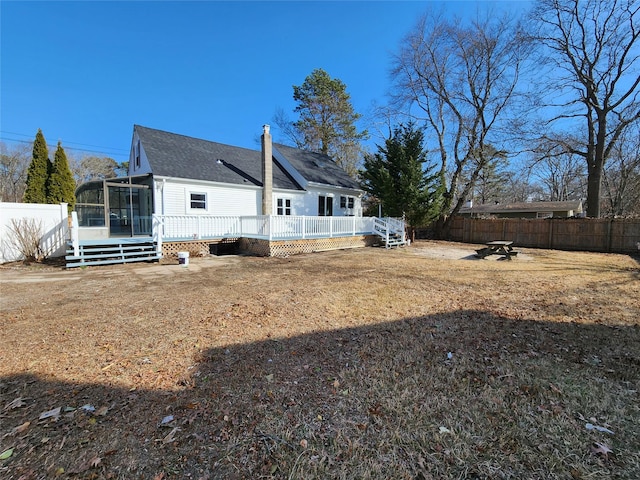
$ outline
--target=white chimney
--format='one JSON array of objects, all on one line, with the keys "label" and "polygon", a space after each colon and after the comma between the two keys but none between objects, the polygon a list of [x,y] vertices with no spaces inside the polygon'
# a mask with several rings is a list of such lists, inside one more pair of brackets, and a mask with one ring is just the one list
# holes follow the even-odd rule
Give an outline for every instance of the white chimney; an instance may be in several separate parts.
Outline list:
[{"label": "white chimney", "polygon": [[272,164],[272,138],[270,134],[270,126],[265,124],[263,127],[263,133],[261,137],[262,151],[262,166],[263,173],[262,180],[263,184],[262,197],[262,215],[271,215],[272,213]]}]

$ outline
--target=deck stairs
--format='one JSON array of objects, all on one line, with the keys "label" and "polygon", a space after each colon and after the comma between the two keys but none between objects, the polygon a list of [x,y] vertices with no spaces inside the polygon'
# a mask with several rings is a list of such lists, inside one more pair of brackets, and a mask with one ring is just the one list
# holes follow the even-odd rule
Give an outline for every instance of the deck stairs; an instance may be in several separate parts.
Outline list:
[{"label": "deck stairs", "polygon": [[157,243],[150,237],[143,237],[137,238],[117,238],[97,240],[82,240],[79,242],[77,254],[74,254],[74,248],[70,241],[67,246],[67,250],[65,258],[67,268],[92,266],[98,265],[118,264],[147,261],[158,261],[161,257],[157,251]]},{"label": "deck stairs", "polygon": [[403,220],[392,218],[375,218],[374,223],[374,233],[381,238],[384,244],[385,248],[389,248],[403,246],[408,244],[408,241],[405,230],[405,224]]}]

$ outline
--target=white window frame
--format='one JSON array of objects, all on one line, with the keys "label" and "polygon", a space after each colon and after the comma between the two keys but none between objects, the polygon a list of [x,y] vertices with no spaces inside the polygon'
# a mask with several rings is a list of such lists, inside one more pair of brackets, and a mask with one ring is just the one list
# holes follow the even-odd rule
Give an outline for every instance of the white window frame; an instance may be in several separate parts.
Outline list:
[{"label": "white window frame", "polygon": [[[208,204],[207,200],[207,196],[206,192],[197,192],[189,192],[189,210],[196,211],[207,211]],[[204,198],[202,200],[198,199],[193,200],[194,195],[201,196]],[[202,205],[202,207],[194,207],[194,202]]]},{"label": "white window frame", "polygon": [[292,203],[290,198],[281,197],[276,199],[276,215],[283,216],[288,216],[292,215]]},{"label": "white window frame", "polygon": [[351,210],[355,208],[355,197],[346,195],[341,195],[340,198],[340,208],[345,209]]}]

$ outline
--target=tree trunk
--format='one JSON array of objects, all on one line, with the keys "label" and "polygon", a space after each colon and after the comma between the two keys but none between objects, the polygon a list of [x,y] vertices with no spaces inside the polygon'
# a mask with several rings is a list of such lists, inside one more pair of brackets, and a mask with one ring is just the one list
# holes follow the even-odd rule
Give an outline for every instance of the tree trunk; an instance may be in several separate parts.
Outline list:
[{"label": "tree trunk", "polygon": [[602,166],[600,161],[595,165],[590,165],[588,170],[587,193],[587,209],[586,213],[587,217],[598,218],[600,217],[600,194],[601,188]]}]

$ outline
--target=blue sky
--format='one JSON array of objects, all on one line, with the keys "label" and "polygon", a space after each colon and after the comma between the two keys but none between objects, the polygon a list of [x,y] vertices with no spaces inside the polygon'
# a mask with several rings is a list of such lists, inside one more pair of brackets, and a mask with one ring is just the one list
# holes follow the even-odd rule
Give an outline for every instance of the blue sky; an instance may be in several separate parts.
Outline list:
[{"label": "blue sky", "polygon": [[[59,139],[71,154],[108,155],[120,162],[127,160],[134,123],[256,150],[263,123],[271,123],[277,108],[294,117],[293,85],[301,85],[314,68],[322,68],[345,83],[356,111],[367,115],[373,103],[385,104],[392,54],[421,14],[429,8],[445,8],[448,14],[463,16],[485,8],[522,8],[529,2],[341,1],[214,2],[124,1],[44,1],[0,1],[1,40],[0,140],[10,145],[18,141],[32,141],[39,127],[50,145],[55,145]],[[274,128],[275,140],[284,140]]]}]

